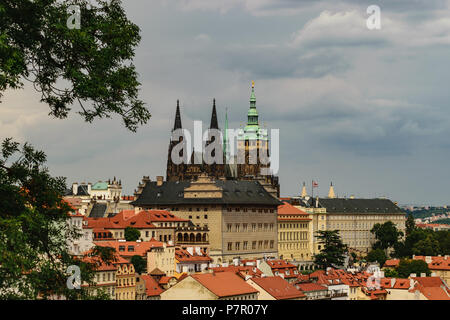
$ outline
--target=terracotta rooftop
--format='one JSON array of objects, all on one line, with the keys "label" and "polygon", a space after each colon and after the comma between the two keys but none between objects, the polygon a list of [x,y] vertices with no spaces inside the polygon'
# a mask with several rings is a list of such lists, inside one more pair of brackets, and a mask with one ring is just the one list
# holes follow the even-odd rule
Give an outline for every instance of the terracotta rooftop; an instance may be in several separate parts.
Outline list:
[{"label": "terracotta rooftop", "polygon": [[327,291],[328,289],[327,287],[320,285],[316,283],[300,283],[296,285],[300,290],[304,292],[321,291]]},{"label": "terracotta rooftop", "polygon": [[155,279],[149,275],[142,275],[141,277],[144,281],[145,282],[146,292],[147,296],[158,296],[164,291],[159,285]]},{"label": "terracotta rooftop", "polygon": [[278,220],[303,220],[308,221],[313,219],[309,218],[309,214],[293,206],[287,202],[283,202],[283,204],[279,206],[278,207]]},{"label": "terracotta rooftop", "polygon": [[232,272],[220,272],[218,273],[211,273],[195,274],[190,276],[200,283],[210,291],[214,294],[219,297],[225,297],[248,294],[259,292],[254,288],[248,284],[241,278]]},{"label": "terracotta rooftop", "polygon": [[297,289],[292,285],[285,280],[278,276],[271,277],[253,278],[251,280],[255,283],[265,291],[272,296],[277,300],[281,300],[298,298],[305,297],[305,294],[301,291]]},{"label": "terracotta rooftop", "polygon": [[156,241],[153,238],[149,241],[144,241],[140,242],[134,241],[104,241],[94,242],[95,245],[114,248],[118,254],[124,257],[131,257],[135,255],[139,255],[145,257],[148,251],[149,251],[153,248],[158,247],[163,247],[163,242]]}]

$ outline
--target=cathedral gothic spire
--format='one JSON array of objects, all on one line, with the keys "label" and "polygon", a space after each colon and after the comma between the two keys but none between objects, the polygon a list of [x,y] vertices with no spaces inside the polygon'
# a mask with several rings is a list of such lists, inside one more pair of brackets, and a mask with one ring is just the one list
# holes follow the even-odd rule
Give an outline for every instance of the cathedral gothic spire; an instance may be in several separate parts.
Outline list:
[{"label": "cathedral gothic spire", "polygon": [[210,125],[210,129],[219,129],[218,126],[217,114],[216,109],[215,99],[213,99],[213,107],[212,112]]},{"label": "cathedral gothic spire", "polygon": [[177,105],[175,118],[173,131],[174,130],[180,129],[182,128],[181,117],[180,113],[179,100],[177,100]]}]

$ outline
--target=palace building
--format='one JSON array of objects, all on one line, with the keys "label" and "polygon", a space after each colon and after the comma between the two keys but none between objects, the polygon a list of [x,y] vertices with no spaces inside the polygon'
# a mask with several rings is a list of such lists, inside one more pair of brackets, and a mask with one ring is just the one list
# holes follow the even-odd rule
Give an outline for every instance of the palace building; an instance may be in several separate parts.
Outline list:
[{"label": "palace building", "polygon": [[[278,257],[277,210],[281,202],[266,191],[258,181],[215,179],[204,173],[198,176],[196,180],[168,181],[163,181],[163,177],[158,177],[156,182],[144,177],[136,194],[137,200],[131,203],[138,209],[163,209],[171,212],[182,219],[189,219],[199,229],[209,230],[208,235],[204,240],[209,243],[209,256],[213,259],[214,263],[231,262],[235,259],[252,259],[268,257]],[[178,242],[182,243],[185,238],[179,238]]]},{"label": "palace building", "polygon": [[[183,181],[196,180],[201,174],[205,174],[216,179],[259,181],[262,186],[270,193],[274,196],[278,198],[280,189],[278,176],[271,174],[261,174],[263,169],[270,170],[270,162],[264,159],[269,157],[269,138],[266,129],[260,128],[253,82],[250,100],[250,106],[247,116],[247,124],[244,129],[239,129],[237,136],[237,155],[232,155],[230,151],[230,142],[234,145],[234,141],[230,141],[227,134],[228,124],[228,118],[226,115],[225,128],[222,141],[218,141],[220,148],[220,155],[214,155],[215,150],[212,151],[212,156],[221,159],[220,163],[206,163],[204,153],[198,154],[192,151],[188,158],[188,154],[183,154],[185,150],[180,150],[179,156],[183,159],[183,163],[175,163],[171,156],[174,149],[178,144],[183,143],[183,135],[178,138],[171,137],[168,150],[168,154],[166,176],[166,181]],[[209,129],[220,130],[218,121],[215,98],[214,98]],[[183,129],[182,125],[179,101],[177,99],[177,104],[174,125],[172,133],[176,130]],[[215,137],[211,135],[206,142],[205,147],[214,142]]]}]

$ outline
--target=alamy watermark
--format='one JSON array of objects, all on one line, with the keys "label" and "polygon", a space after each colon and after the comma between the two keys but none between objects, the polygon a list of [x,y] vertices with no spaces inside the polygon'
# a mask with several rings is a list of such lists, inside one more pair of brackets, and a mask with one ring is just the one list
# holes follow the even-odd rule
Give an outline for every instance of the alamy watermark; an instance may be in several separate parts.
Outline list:
[{"label": "alamy watermark", "polygon": [[370,15],[367,19],[366,21],[366,25],[369,30],[373,30],[377,29],[377,30],[381,29],[381,10],[379,6],[377,5],[370,5],[367,9],[366,13]]},{"label": "alamy watermark", "polygon": [[66,283],[68,289],[81,289],[81,272],[79,266],[75,265],[71,265],[67,268],[66,273],[70,275],[67,280]]}]

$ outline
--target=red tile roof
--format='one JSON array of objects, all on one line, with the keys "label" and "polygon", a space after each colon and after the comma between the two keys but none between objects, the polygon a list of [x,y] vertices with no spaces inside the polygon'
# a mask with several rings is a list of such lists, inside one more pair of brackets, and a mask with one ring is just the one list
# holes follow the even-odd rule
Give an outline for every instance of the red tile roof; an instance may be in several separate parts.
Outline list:
[{"label": "red tile roof", "polygon": [[197,281],[218,297],[227,297],[246,294],[257,293],[258,291],[254,288],[248,284],[241,278],[232,272],[221,272],[217,273],[211,273],[195,274],[190,276]]},{"label": "red tile roof", "polygon": [[210,262],[213,260],[203,251],[201,251],[202,255],[198,255],[196,251],[194,250],[192,255],[186,250],[180,248],[176,248],[175,251],[175,257],[177,261],[182,262]]},{"label": "red tile roof", "polygon": [[[145,257],[148,251],[155,247],[162,247],[165,245],[161,242],[157,241],[152,238],[150,241],[144,241],[140,242],[134,241],[108,241],[94,242],[95,245],[114,248],[118,254],[124,257],[131,257],[135,255],[139,255]],[[123,251],[120,250],[123,248]]]},{"label": "red tile roof", "polygon": [[300,290],[304,292],[317,291],[327,291],[328,289],[327,287],[320,285],[316,283],[300,283],[296,285]]},{"label": "red tile roof", "polygon": [[384,267],[397,267],[399,264],[400,260],[398,259],[390,259],[385,261]]},{"label": "red tile roof", "polygon": [[427,299],[432,300],[450,300],[450,291],[447,286],[446,287],[440,277],[414,277],[413,279],[417,282],[414,290],[419,290]]},{"label": "red tile roof", "polygon": [[243,278],[245,278],[245,276],[249,275],[253,277],[259,277],[263,274],[262,273],[259,269],[254,266],[230,266],[226,267],[217,267],[209,268],[215,272],[233,272],[239,275]]},{"label": "red tile roof", "polygon": [[[431,256],[431,261],[428,265],[429,269],[432,270],[450,270],[450,257],[448,256]],[[414,260],[422,260],[426,262],[426,256],[414,256]]]},{"label": "red tile roof", "polygon": [[313,219],[309,218],[309,214],[293,206],[287,202],[284,202],[284,204],[278,206],[278,220],[299,220],[308,221]]},{"label": "red tile roof", "polygon": [[142,275],[141,277],[144,281],[145,282],[146,292],[147,296],[151,297],[154,296],[159,296],[164,290],[160,287],[158,283],[154,278],[149,275]]},{"label": "red tile roof", "polygon": [[285,278],[297,278],[298,276],[298,268],[294,265],[284,260],[267,260],[266,263],[270,266],[272,271],[275,274],[277,272],[284,275]]},{"label": "red tile roof", "polygon": [[123,210],[113,217],[109,218],[87,218],[89,228],[119,229],[124,229],[130,226],[139,229],[143,229],[156,228],[153,222],[189,222],[189,220],[180,218],[165,210],[146,210],[136,213],[135,210]]},{"label": "red tile roof", "polygon": [[305,297],[305,294],[301,291],[297,289],[292,285],[282,278],[277,276],[272,277],[252,278],[251,280],[255,283],[265,291],[272,296],[277,300],[281,300],[299,298]]}]

